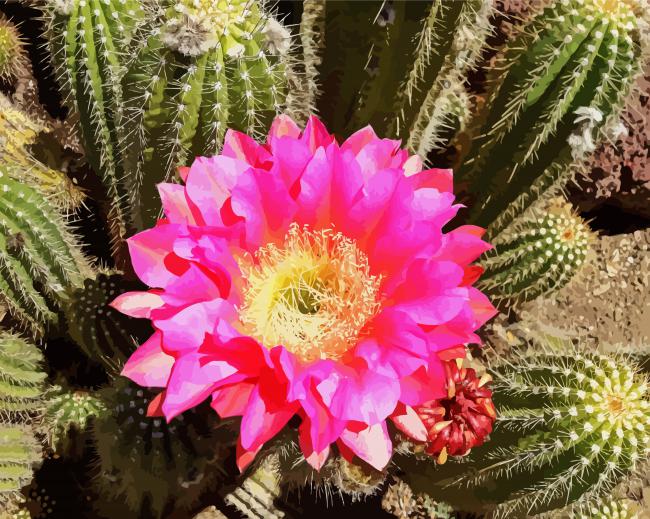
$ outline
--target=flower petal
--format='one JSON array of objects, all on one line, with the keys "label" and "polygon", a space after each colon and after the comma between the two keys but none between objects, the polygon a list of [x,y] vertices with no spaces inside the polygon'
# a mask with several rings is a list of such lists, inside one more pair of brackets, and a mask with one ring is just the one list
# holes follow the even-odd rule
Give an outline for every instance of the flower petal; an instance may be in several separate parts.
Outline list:
[{"label": "flower petal", "polygon": [[341,441],[358,457],[378,470],[383,470],[390,460],[392,452],[392,443],[389,437],[385,421],[371,426],[370,426],[358,432],[354,432],[349,429],[344,430],[341,435]]},{"label": "flower petal", "polygon": [[157,331],[132,354],[123,367],[121,374],[138,384],[145,387],[166,387],[174,362],[174,358],[166,353],[162,350],[162,334]]}]

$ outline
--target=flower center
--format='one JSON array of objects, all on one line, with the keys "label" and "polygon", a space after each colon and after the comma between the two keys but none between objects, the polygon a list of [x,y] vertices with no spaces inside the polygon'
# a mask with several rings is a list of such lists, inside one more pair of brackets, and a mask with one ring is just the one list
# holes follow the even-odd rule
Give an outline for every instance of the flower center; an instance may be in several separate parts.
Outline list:
[{"label": "flower center", "polygon": [[253,257],[242,261],[240,267],[246,280],[243,304],[238,314],[246,332],[270,347],[281,344],[305,361],[340,358],[355,342],[364,326],[377,311],[380,278],[370,275],[367,257],[358,249],[353,241],[330,229],[317,231],[294,224],[290,229],[282,246],[270,244],[260,248]]}]

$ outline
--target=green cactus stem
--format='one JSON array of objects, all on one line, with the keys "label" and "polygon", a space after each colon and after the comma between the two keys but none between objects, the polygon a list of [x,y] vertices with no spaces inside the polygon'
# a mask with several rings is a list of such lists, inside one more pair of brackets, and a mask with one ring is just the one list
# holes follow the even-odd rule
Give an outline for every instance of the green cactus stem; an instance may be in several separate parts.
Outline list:
[{"label": "green cactus stem", "polygon": [[45,7],[49,23],[48,31],[52,56],[60,82],[67,93],[69,103],[78,114],[86,157],[92,167],[102,178],[110,205],[108,218],[115,252],[130,230],[127,193],[124,178],[131,173],[124,169],[119,146],[118,123],[122,115],[122,103],[121,79],[125,71],[135,33],[145,17],[144,4],[136,0],[49,0]]},{"label": "green cactus stem", "polygon": [[256,2],[247,0],[179,0],[164,3],[167,8],[160,11],[142,43],[124,81],[127,119],[123,146],[128,152],[129,181],[135,222],[139,228],[150,226],[160,214],[156,184],[174,179],[177,166],[188,164],[196,156],[217,154],[228,127],[260,136],[267,128],[273,116],[281,110],[285,96],[285,59],[290,43],[290,36],[286,29]]},{"label": "green cactus stem", "polygon": [[65,438],[68,432],[73,429],[83,432],[89,424],[91,419],[100,415],[106,410],[103,402],[98,398],[86,392],[74,391],[76,392],[64,392],[56,395],[49,399],[45,416],[45,421],[47,425],[47,430],[50,444],[54,449]]},{"label": "green cactus stem", "polygon": [[591,505],[575,511],[571,512],[571,519],[641,519],[639,506],[635,503],[631,501],[622,499],[615,499],[609,498],[600,501]]},{"label": "green cactus stem", "polygon": [[640,65],[642,51],[638,22],[634,9],[641,6],[636,1],[591,0],[557,0],[542,12],[515,38],[506,45],[493,69],[492,84],[485,107],[473,126],[474,144],[457,172],[458,183],[473,197],[468,217],[471,222],[488,228],[489,237],[494,237],[547,191],[565,183],[569,179],[571,165],[593,150],[609,120],[616,115]]},{"label": "green cactus stem", "polygon": [[85,279],[82,286],[78,287],[69,294],[67,303],[64,308],[70,336],[90,358],[101,363],[113,374],[118,374],[123,363],[133,352],[139,342],[143,342],[152,332],[148,323],[130,318],[113,309],[108,304],[121,293],[142,288],[139,283],[125,280],[120,274],[100,273],[94,278]]},{"label": "green cactus stem", "polygon": [[512,228],[500,235],[494,249],[487,254],[481,265],[486,270],[480,281],[481,286],[494,300],[514,303],[532,300],[542,294],[561,288],[577,274],[585,263],[594,236],[585,222],[566,207],[557,206],[549,209],[546,214],[532,215],[517,222]]},{"label": "green cactus stem", "polygon": [[20,76],[28,63],[27,54],[24,46],[24,42],[21,37],[16,28],[4,15],[0,14],[0,82],[8,82],[13,80]]},{"label": "green cactus stem", "polygon": [[4,167],[0,167],[0,296],[17,322],[35,335],[41,335],[46,325],[56,322],[55,307],[65,299],[65,290],[79,286],[90,269],[68,225],[45,198],[34,189],[11,178]]},{"label": "green cactus stem", "polygon": [[0,423],[0,503],[16,495],[21,488],[31,480],[34,466],[41,458],[41,448],[29,427],[21,424],[5,423]]}]

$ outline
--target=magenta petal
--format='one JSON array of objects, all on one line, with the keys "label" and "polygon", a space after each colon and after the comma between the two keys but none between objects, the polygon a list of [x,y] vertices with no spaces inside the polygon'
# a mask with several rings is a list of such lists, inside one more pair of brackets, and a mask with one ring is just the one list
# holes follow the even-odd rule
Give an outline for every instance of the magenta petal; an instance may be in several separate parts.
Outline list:
[{"label": "magenta petal", "polygon": [[186,198],[185,191],[185,187],[177,184],[163,183],[157,185],[158,190],[160,195],[164,214],[168,218],[171,223],[185,224],[192,225],[196,223],[194,216]]},{"label": "magenta petal", "polygon": [[251,394],[256,384],[245,382],[240,383],[224,387],[213,392],[212,397],[211,407],[218,413],[221,418],[226,418],[243,415],[245,411]]},{"label": "magenta petal", "polygon": [[248,135],[234,130],[229,129],[226,133],[222,151],[222,156],[231,157],[246,162],[251,166],[255,168],[263,168],[269,164],[271,159],[270,153],[261,145]]},{"label": "magenta petal", "polygon": [[224,362],[202,362],[203,355],[192,353],[177,358],[170,375],[165,399],[162,408],[164,414],[168,421],[186,410],[199,404],[209,396],[219,384],[228,381],[230,377],[236,373],[236,369]]},{"label": "magenta petal", "polygon": [[344,430],[340,439],[355,455],[378,470],[383,470],[390,460],[392,452],[392,443],[389,437],[385,421],[377,424],[370,426],[358,432],[354,432],[348,429]]},{"label": "magenta petal", "polygon": [[242,419],[241,430],[241,443],[243,448],[249,450],[254,450],[258,448],[278,433],[296,412],[299,406],[297,403],[287,404],[286,406],[275,409],[270,408],[260,395],[259,388],[255,387],[251,393],[247,407]]},{"label": "magenta petal", "polygon": [[162,334],[156,332],[132,354],[123,367],[121,374],[142,386],[149,387],[165,387],[169,378],[174,362],[174,358],[163,352],[161,345]]},{"label": "magenta petal", "polygon": [[158,293],[150,292],[133,291],[124,293],[115,298],[109,305],[121,312],[132,317],[141,318],[151,318],[151,311],[163,307],[165,303],[164,299]]},{"label": "magenta petal", "polygon": [[268,140],[269,144],[271,144],[275,156],[275,150],[273,146],[273,140],[287,136],[295,139],[299,138],[301,131],[297,124],[287,115],[281,114],[274,119],[269,131]]},{"label": "magenta petal", "polygon": [[165,258],[172,252],[174,242],[180,230],[180,226],[172,224],[163,224],[137,234],[127,240],[133,267],[139,278],[150,287],[163,287],[178,276],[169,270],[165,264]]},{"label": "magenta petal", "polygon": [[326,128],[319,119],[312,115],[309,118],[301,139],[307,143],[310,149],[314,152],[320,147],[326,147],[334,141],[334,137],[330,135]]},{"label": "magenta petal", "polygon": [[311,437],[313,428],[308,418],[304,418],[299,428],[299,444],[302,452],[307,462],[316,470],[320,470],[329,456],[330,450],[329,444],[327,444],[320,450],[316,450],[313,445]]}]

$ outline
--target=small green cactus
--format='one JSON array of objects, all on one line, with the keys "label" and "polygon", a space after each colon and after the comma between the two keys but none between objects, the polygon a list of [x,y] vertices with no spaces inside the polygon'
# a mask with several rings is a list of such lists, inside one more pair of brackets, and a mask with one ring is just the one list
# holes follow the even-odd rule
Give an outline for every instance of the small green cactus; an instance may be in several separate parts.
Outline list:
[{"label": "small green cactus", "polygon": [[[455,117],[445,113],[450,106],[449,90],[464,90],[462,84],[467,71],[474,65],[490,29],[489,18],[492,12],[492,3],[485,0],[470,0],[463,2],[448,2],[438,0],[431,2],[325,2],[324,49],[321,71],[324,94],[319,108],[333,131],[347,134],[364,125],[371,124],[378,134],[401,138],[408,148],[424,157],[433,148],[441,145],[445,127],[450,126]],[[337,103],[329,102],[335,96]],[[351,70],[363,72],[351,74]]]},{"label": "small green cactus", "polygon": [[10,178],[6,167],[0,166],[0,296],[17,322],[37,336],[42,334],[46,325],[56,322],[56,315],[52,309],[65,298],[65,290],[80,285],[90,268],[66,222],[36,189]]},{"label": "small green cactus", "polygon": [[575,276],[585,262],[594,235],[584,221],[565,207],[550,207],[545,215],[531,216],[522,220],[500,236],[493,249],[480,264],[485,270],[479,285],[496,301],[519,302],[528,301],[550,291],[559,289]]},{"label": "small green cactus", "polygon": [[107,410],[97,417],[93,428],[101,475],[98,481],[102,495],[110,501],[121,500],[139,517],[166,517],[171,510],[178,511],[192,506],[201,493],[212,486],[224,472],[221,463],[234,445],[236,434],[230,430],[220,437],[219,432],[226,429],[223,423],[219,423],[215,413],[209,408],[196,408],[186,412],[167,423],[163,417],[147,417],[147,409],[153,396],[152,392],[139,387],[120,377],[113,386],[102,391],[101,397]]},{"label": "small green cactus", "polygon": [[247,0],[177,0],[160,2],[160,9],[150,27],[124,80],[125,112],[126,116],[124,148],[128,150],[129,183],[135,224],[140,228],[150,226],[158,217],[159,207],[156,184],[173,179],[177,166],[184,165],[195,156],[212,155],[218,152],[227,128],[242,130],[254,135],[261,135],[275,114],[281,111],[285,96],[285,60],[290,42],[290,34],[258,2]]},{"label": "small green cactus", "polygon": [[494,398],[499,415],[491,441],[471,454],[460,467],[464,475],[446,481],[457,488],[461,487],[466,496],[472,493],[483,503],[493,503],[496,507],[496,517],[523,517],[567,506],[588,506],[605,496],[625,477],[634,471],[639,461],[647,457],[650,452],[650,406],[648,381],[626,359],[571,350],[549,349],[516,354],[513,362],[504,363],[492,369]]},{"label": "small green cactus", "polygon": [[0,82],[6,82],[11,81],[19,77],[28,64],[27,54],[24,47],[24,43],[17,29],[4,15],[0,14]]},{"label": "small green cactus", "polygon": [[80,431],[84,431],[88,425],[91,419],[98,416],[105,411],[105,407],[102,401],[98,398],[86,392],[74,391],[76,392],[64,392],[56,395],[49,399],[45,416],[46,426],[50,444],[54,449],[72,428]]},{"label": "small green cactus", "polygon": [[88,278],[83,281],[83,285],[70,293],[64,309],[70,336],[90,358],[101,363],[111,372],[118,373],[124,361],[133,353],[138,343],[144,341],[152,331],[147,323],[129,318],[109,306],[110,302],[123,292],[140,289],[139,283],[127,281],[120,274],[100,273],[94,278]]},{"label": "small green cactus", "polygon": [[110,211],[108,216],[115,247],[127,236],[130,226],[124,178],[127,173],[123,168],[118,132],[118,123],[122,114],[122,104],[121,79],[124,74],[126,62],[130,57],[130,47],[137,29],[145,16],[143,3],[136,0],[48,0],[45,10],[49,21],[48,33],[52,56],[60,82],[67,94],[69,103],[78,114],[86,156],[90,164],[103,180],[110,205]]},{"label": "small green cactus", "polygon": [[32,478],[33,467],[41,458],[41,448],[29,427],[21,424],[7,423],[0,423],[0,502],[12,497]]},{"label": "small green cactus", "polygon": [[40,412],[44,406],[44,398],[46,374],[41,371],[41,365],[43,357],[39,349],[17,335],[6,332],[0,332],[0,417],[7,418],[14,420]]},{"label": "small green cactus", "polygon": [[570,165],[595,149],[595,144],[602,136],[609,120],[616,115],[641,63],[641,40],[635,8],[642,8],[637,1],[595,0],[557,0],[540,14],[515,38],[507,43],[493,70],[492,87],[483,111],[476,119],[474,127],[475,142],[457,172],[457,181],[474,199],[468,215],[471,222],[487,228],[490,236],[494,237],[547,191],[566,182],[570,174]]}]

